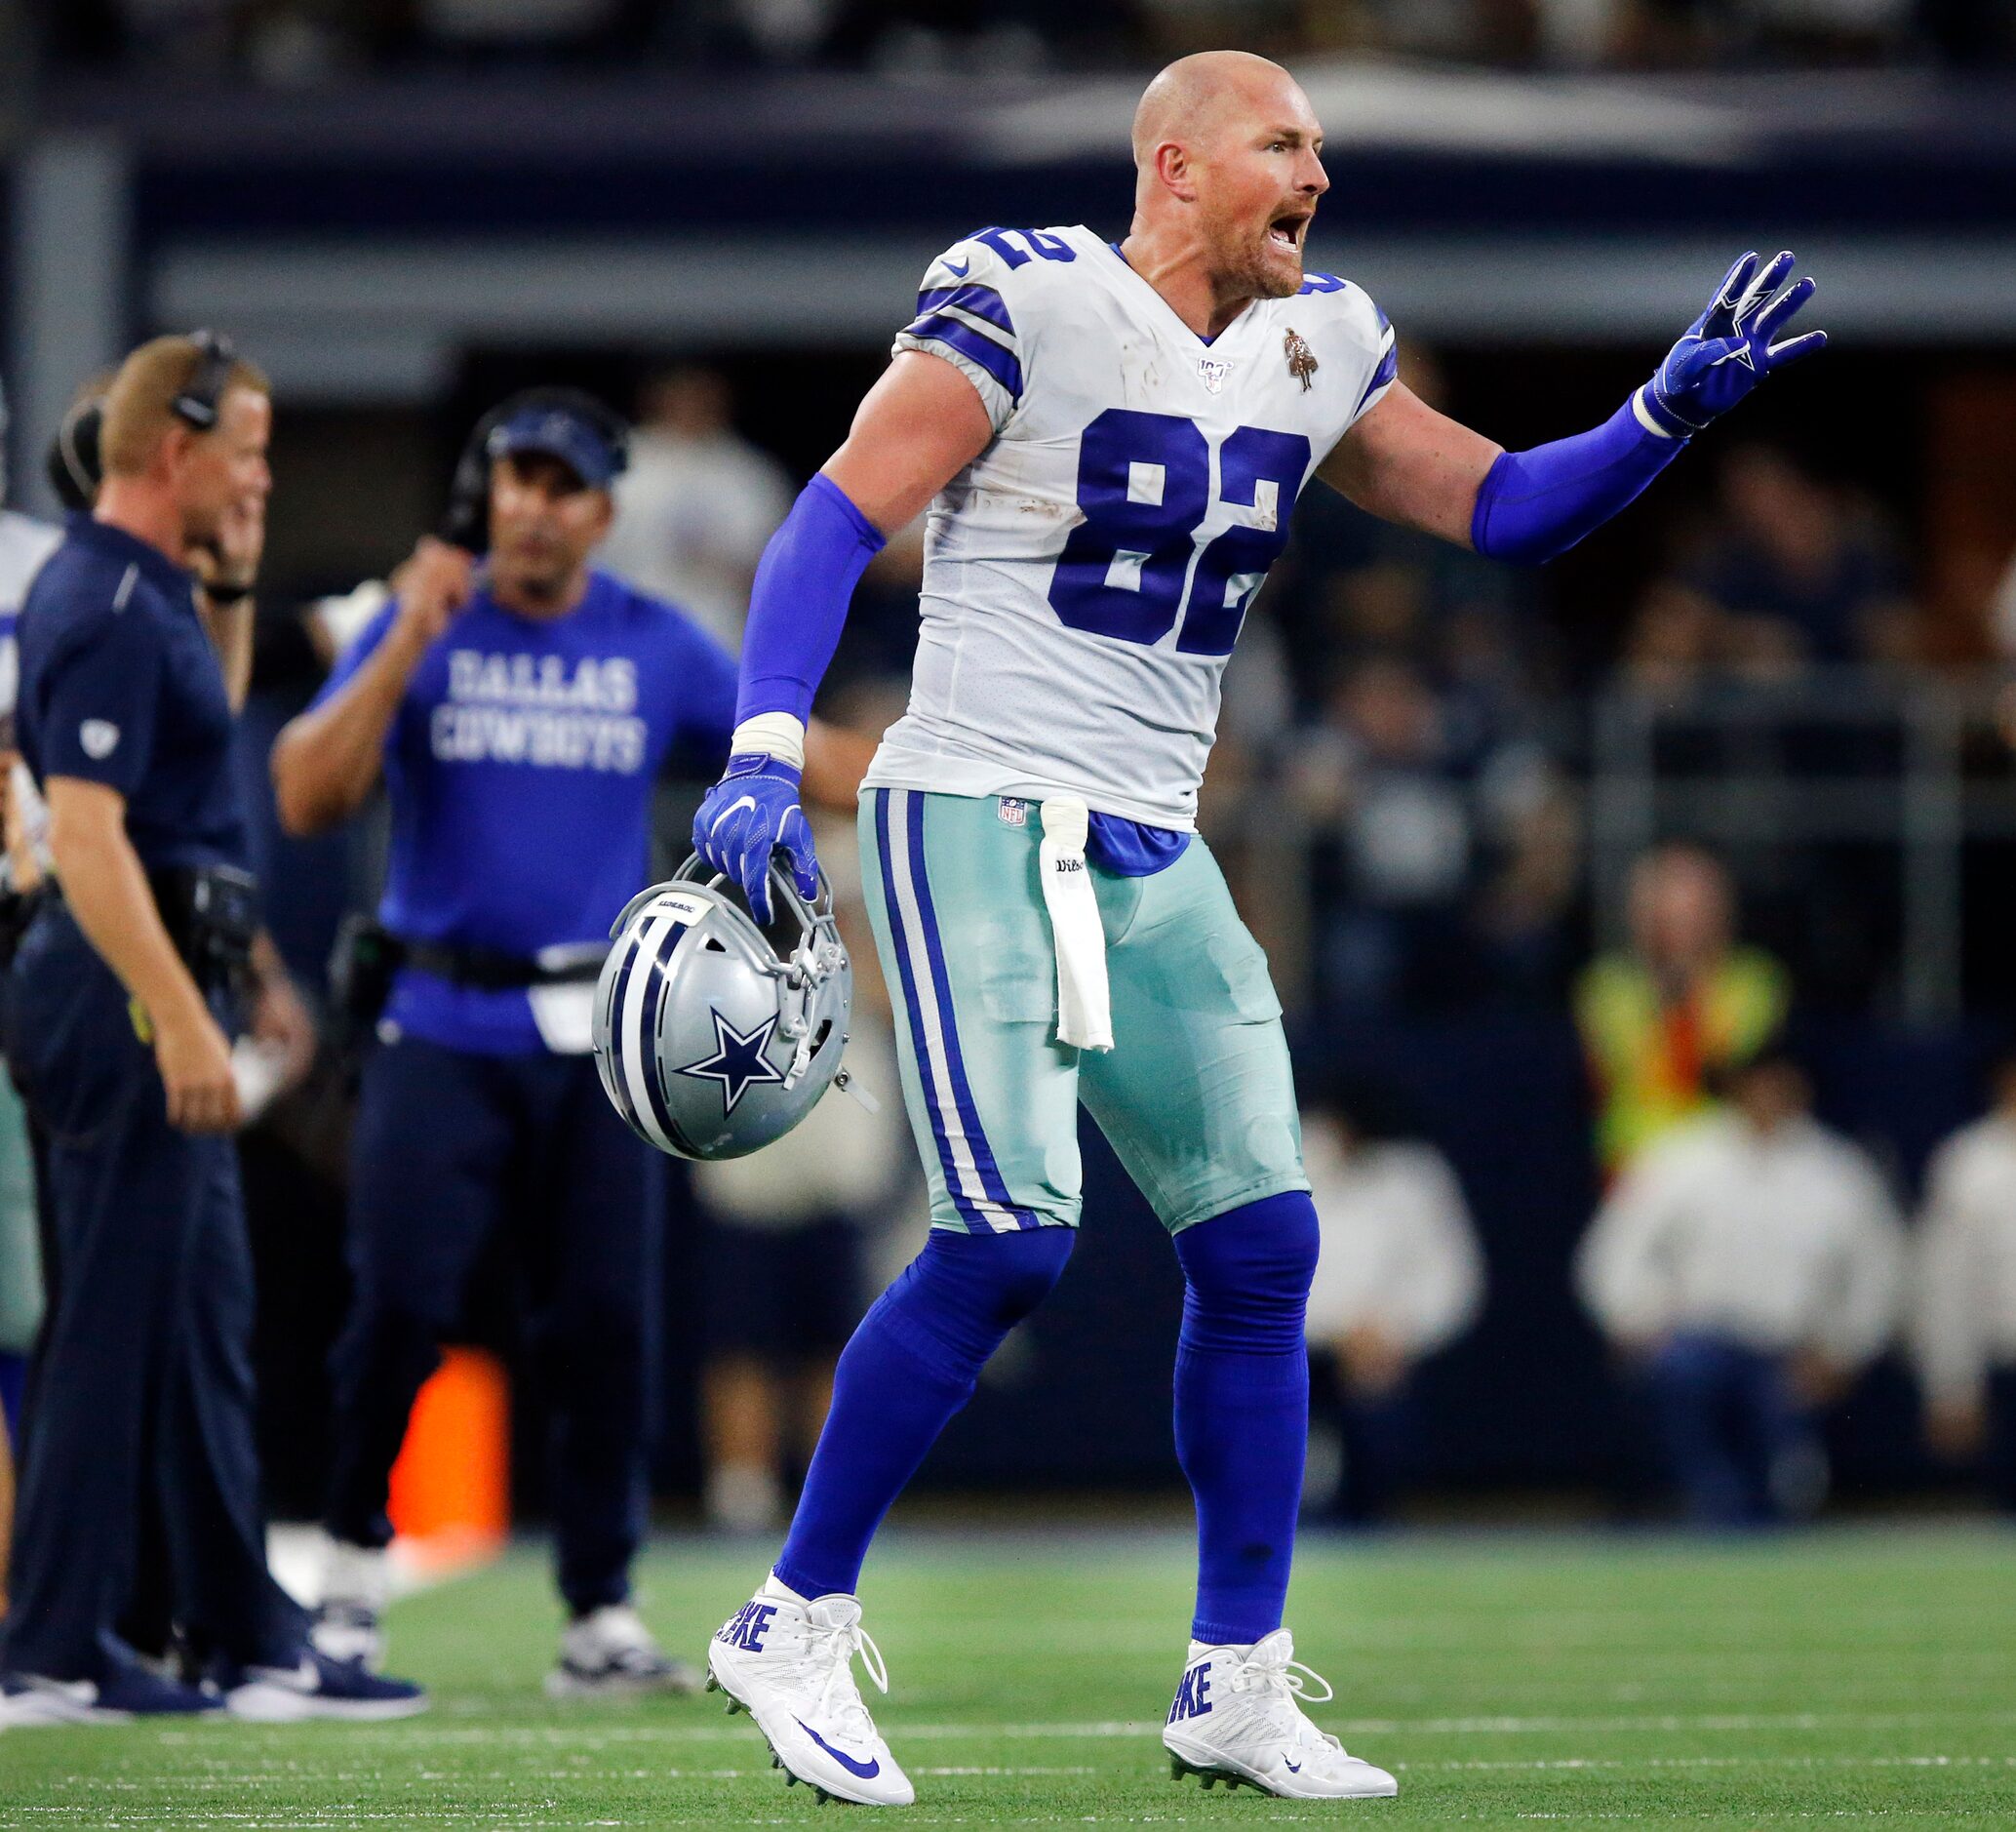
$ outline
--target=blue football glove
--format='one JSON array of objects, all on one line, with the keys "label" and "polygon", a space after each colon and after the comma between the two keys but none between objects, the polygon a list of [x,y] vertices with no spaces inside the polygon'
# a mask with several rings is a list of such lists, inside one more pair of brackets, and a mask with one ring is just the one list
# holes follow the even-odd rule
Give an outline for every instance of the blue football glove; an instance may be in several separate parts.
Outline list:
[{"label": "blue football glove", "polygon": [[801,771],[764,753],[731,756],[723,779],[710,790],[697,811],[692,831],[692,846],[709,866],[731,877],[740,887],[759,924],[768,924],[772,916],[769,872],[772,851],[781,850],[797,892],[809,901],[817,894],[817,867],[811,831],[799,804]]},{"label": "blue football glove", "polygon": [[1736,405],[1770,373],[1826,345],[1828,334],[1818,330],[1775,343],[1772,339],[1815,292],[1815,281],[1804,277],[1778,291],[1796,261],[1791,251],[1783,251],[1760,268],[1757,253],[1746,254],[1733,265],[1706,309],[1669,353],[1640,395],[1643,414],[1669,435],[1685,438]]}]

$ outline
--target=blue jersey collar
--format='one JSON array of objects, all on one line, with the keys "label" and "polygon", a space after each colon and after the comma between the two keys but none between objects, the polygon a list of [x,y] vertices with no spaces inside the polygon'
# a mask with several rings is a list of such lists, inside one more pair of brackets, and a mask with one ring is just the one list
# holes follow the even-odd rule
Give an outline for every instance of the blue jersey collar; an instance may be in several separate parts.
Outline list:
[{"label": "blue jersey collar", "polygon": [[100,521],[84,512],[72,512],[66,519],[66,536],[70,539],[112,560],[137,565],[147,582],[172,595],[189,592],[194,585],[194,575],[169,558],[161,549],[122,529]]}]

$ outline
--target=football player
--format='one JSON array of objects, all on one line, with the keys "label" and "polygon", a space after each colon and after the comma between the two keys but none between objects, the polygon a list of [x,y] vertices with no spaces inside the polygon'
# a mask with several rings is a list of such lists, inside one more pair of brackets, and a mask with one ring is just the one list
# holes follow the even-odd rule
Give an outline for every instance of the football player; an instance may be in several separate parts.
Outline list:
[{"label": "football player", "polygon": [[1304,1309],[1319,1237],[1300,1156],[1288,1056],[1267,968],[1193,821],[1226,658],[1312,475],[1374,514],[1508,561],[1545,561],[1625,507],[1708,423],[1824,335],[1780,336],[1813,289],[1785,255],[1739,259],[1654,375],[1596,429],[1517,454],[1435,412],[1396,379],[1393,328],[1357,284],[1303,269],[1303,247],[1327,180],[1320,123],[1288,72],[1256,56],[1218,52],[1180,60],[1153,80],[1134,119],[1135,217],[1119,245],[1085,227],[976,231],[930,264],[913,319],[840,449],[795,503],[759,568],[743,657],[732,762],[695,819],[695,845],[764,910],[773,848],[810,891],[812,845],[798,804],[805,723],[856,577],[889,533],[929,508],[922,624],[910,703],[867,774],[860,817],[864,872],[885,973],[900,1006],[905,1097],[931,1186],[933,1226],[925,1249],[865,1318],[840,1362],[832,1409],[781,1557],[710,1646],[711,1680],[753,1714],[790,1776],[852,1801],[902,1805],[914,1797],[850,1677],[854,1654],[887,1686],[853,1591],[869,1537],[1007,1332],[1048,1294],[1069,1255],[1081,1197],[1075,1108],[1084,1102],[1170,1232],[1187,1285],[1175,1374],[1175,1443],[1196,1499],[1201,1566],[1191,1638],[1164,1735],[1174,1769],[1302,1798],[1393,1794],[1395,1779],[1316,1730],[1283,1613],[1307,1435]]}]

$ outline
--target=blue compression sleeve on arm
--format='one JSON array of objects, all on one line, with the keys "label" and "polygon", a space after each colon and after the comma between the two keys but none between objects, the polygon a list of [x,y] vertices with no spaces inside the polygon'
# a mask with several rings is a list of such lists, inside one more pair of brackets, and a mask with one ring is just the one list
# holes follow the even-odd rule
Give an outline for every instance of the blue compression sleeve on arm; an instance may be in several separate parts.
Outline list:
[{"label": "blue compression sleeve on arm", "polygon": [[1486,557],[1534,565],[1558,556],[1632,502],[1687,443],[1647,430],[1629,400],[1612,418],[1594,429],[1520,453],[1500,454],[1480,488],[1472,521],[1472,546]]},{"label": "blue compression sleeve on arm", "polygon": [[737,724],[764,713],[782,711],[807,721],[816,687],[836,650],[852,590],[870,559],[884,547],[886,538],[838,486],[821,472],[807,486],[768,544],[755,575],[745,638],[736,713]]}]

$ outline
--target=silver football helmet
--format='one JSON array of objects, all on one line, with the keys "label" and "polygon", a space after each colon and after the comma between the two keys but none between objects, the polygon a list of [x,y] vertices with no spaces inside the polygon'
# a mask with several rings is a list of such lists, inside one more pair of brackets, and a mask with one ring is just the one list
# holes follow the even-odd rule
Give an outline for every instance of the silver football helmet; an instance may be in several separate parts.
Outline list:
[{"label": "silver football helmet", "polygon": [[598,978],[593,1033],[594,1050],[604,1089],[622,1117],[649,1144],[685,1158],[713,1161],[741,1157],[783,1135],[804,1118],[840,1075],[851,995],[851,969],[833,917],[831,890],[823,880],[811,904],[799,896],[786,871],[771,869],[772,924],[759,928],[733,882],[703,865],[695,854],[668,881],[642,892],[625,907],[611,930],[613,944]]}]

